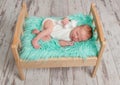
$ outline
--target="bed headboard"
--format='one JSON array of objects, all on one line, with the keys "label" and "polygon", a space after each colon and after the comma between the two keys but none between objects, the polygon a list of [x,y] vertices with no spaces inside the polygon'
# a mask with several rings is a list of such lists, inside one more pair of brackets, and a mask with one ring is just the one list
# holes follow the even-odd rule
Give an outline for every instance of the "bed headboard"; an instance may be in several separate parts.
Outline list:
[{"label": "bed headboard", "polygon": [[[103,52],[106,44],[106,41],[104,37],[103,30],[102,31],[103,28],[100,18],[95,5],[93,2],[91,5],[89,14],[93,16],[93,23],[95,24],[97,33],[98,33],[98,39],[100,42],[100,46],[101,44],[100,49],[100,50],[97,57],[98,57],[97,60],[98,63],[96,65],[98,69],[98,67],[99,63],[102,57]],[[95,70],[96,70],[96,69],[95,68]]]}]

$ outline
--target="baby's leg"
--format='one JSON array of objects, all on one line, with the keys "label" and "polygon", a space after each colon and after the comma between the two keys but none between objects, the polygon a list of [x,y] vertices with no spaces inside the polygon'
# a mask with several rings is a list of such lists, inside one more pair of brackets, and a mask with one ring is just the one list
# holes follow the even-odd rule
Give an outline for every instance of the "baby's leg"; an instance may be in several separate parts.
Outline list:
[{"label": "baby's leg", "polygon": [[43,41],[47,41],[51,39],[51,37],[52,36],[49,35],[45,36],[41,38]]},{"label": "baby's leg", "polygon": [[[50,36],[50,32],[51,33],[54,26],[54,24],[51,20],[47,20],[47,22],[46,20],[43,27],[43,31],[39,32],[39,33],[32,41],[32,45],[33,43],[34,48],[39,48],[40,47],[38,43],[39,39],[41,39],[45,37],[45,36]],[[48,37],[48,38],[49,38],[50,37]]]}]

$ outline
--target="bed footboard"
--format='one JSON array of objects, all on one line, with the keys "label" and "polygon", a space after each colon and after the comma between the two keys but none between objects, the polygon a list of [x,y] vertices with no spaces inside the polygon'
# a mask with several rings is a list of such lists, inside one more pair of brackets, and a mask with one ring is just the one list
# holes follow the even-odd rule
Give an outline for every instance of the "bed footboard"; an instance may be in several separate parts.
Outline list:
[{"label": "bed footboard", "polygon": [[12,45],[11,46],[14,58],[18,69],[19,74],[22,80],[23,79],[24,79],[23,69],[20,62],[20,58],[19,55],[18,50],[21,46],[20,36],[23,34],[23,25],[25,17],[27,17],[27,10],[26,5],[27,4],[23,3],[22,8],[19,14],[15,28],[13,39]]}]

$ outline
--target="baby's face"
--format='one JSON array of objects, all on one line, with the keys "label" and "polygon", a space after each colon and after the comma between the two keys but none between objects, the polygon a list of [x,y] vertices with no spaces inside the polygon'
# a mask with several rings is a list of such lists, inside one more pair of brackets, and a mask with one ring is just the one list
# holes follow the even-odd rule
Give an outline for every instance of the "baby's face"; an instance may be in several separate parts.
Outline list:
[{"label": "baby's face", "polygon": [[88,38],[86,31],[83,29],[80,28],[82,27],[75,27],[71,32],[70,36],[71,40],[76,42],[83,41],[87,40]]}]

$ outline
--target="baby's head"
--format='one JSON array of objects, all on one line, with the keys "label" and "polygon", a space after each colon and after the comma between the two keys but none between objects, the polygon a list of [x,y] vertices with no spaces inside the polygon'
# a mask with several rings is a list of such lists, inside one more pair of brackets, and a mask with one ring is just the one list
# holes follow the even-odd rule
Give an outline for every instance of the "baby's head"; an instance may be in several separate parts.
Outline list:
[{"label": "baby's head", "polygon": [[80,41],[84,41],[87,40],[92,37],[92,28],[90,26],[86,25],[80,25],[82,26],[78,26],[73,29],[70,34],[70,36],[71,40],[76,42]]}]

